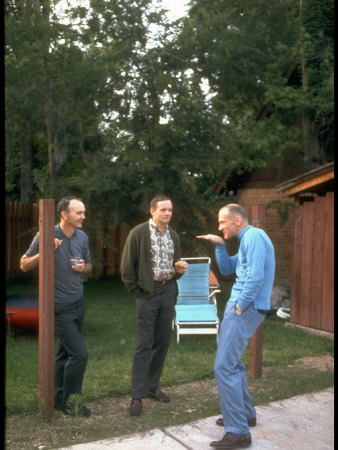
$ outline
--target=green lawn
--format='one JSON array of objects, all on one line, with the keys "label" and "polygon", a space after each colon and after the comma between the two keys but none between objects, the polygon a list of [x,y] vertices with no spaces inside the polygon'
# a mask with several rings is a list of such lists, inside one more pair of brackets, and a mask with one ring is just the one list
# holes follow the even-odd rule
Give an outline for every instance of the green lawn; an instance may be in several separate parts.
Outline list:
[{"label": "green lawn", "polygon": [[[87,402],[114,396],[128,394],[130,389],[131,369],[133,352],[136,341],[135,330],[135,299],[125,289],[119,278],[91,279],[85,283],[86,315],[83,330],[83,335],[89,351],[89,359],[82,392]],[[5,398],[7,415],[28,411],[38,410],[39,374],[38,359],[38,338],[36,334],[19,331],[6,340]],[[333,341],[327,338],[308,334],[300,330],[284,327],[284,321],[274,316],[265,320],[264,329],[263,366],[275,368],[276,372],[282,367],[290,365],[297,359],[307,356],[333,354]],[[174,331],[162,378],[162,385],[171,386],[185,381],[213,377],[213,366],[216,349],[216,336],[182,336],[180,344],[176,344],[176,333]],[[7,293],[30,291],[34,290],[34,285],[26,280],[22,283],[17,280],[7,285]],[[228,294],[226,290],[217,296],[219,317],[222,318],[224,307]],[[248,364],[248,350],[242,359]],[[324,387],[332,384],[329,378]],[[310,385],[309,390],[315,390],[316,386]],[[285,398],[289,396],[285,391]]]}]

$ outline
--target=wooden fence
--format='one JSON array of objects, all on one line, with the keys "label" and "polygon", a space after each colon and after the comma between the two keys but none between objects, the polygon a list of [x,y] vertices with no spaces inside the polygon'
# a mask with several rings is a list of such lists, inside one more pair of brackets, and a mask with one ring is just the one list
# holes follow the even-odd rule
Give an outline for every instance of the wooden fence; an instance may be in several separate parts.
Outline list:
[{"label": "wooden fence", "polygon": [[316,197],[314,201],[308,201],[296,207],[292,264],[291,290],[290,321],[303,326],[315,328],[333,332],[334,328],[334,192],[328,192],[325,197]]},{"label": "wooden fence", "polygon": [[91,246],[91,254],[94,264],[94,275],[98,276],[103,275],[112,276],[120,273],[120,264],[123,250],[126,239],[131,228],[128,224],[122,223],[121,225],[115,228],[108,227],[105,234],[105,239],[103,236],[103,231],[94,233],[87,232]]},{"label": "wooden fence", "polygon": [[39,214],[39,208],[37,203],[6,202],[6,279],[9,274],[15,274],[20,272],[20,258],[28,248],[35,234],[38,230]]},{"label": "wooden fence", "polygon": [[[32,240],[39,228],[39,207],[37,203],[6,202],[6,278],[10,275],[20,274],[20,258],[27,250]],[[95,260],[94,269],[94,274],[98,276],[103,275],[114,275],[119,273],[120,262],[125,241],[130,229],[129,225],[123,223],[117,228],[107,230],[108,241],[104,243],[102,233],[98,231],[92,232],[86,230],[91,244],[92,259]]]}]

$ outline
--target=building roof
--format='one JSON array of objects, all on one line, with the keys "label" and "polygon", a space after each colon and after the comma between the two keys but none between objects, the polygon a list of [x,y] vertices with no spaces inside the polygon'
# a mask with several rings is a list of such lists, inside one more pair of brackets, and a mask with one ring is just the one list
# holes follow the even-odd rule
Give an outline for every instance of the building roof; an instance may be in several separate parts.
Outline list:
[{"label": "building roof", "polygon": [[334,180],[334,162],[331,162],[291,179],[279,184],[276,187],[279,193],[284,197],[289,197],[310,194],[318,194],[332,190],[333,190]]}]

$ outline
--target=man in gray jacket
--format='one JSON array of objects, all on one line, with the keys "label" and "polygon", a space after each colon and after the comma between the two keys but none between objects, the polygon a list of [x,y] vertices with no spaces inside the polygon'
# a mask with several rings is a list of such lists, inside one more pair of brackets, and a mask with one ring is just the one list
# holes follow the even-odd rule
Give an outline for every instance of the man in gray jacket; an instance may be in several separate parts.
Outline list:
[{"label": "man in gray jacket", "polygon": [[130,414],[134,416],[140,415],[142,411],[142,398],[149,397],[159,401],[169,402],[170,398],[159,388],[159,382],[167,352],[169,347],[177,293],[176,279],[185,272],[187,266],[175,266],[174,262],[180,258],[180,243],[178,234],[168,225],[172,216],[172,202],[167,196],[157,196],[152,199],[150,206],[151,219],[133,228],[128,235],[123,252],[121,264],[121,276],[126,288],[136,296],[136,310],[137,344],[133,359]]}]

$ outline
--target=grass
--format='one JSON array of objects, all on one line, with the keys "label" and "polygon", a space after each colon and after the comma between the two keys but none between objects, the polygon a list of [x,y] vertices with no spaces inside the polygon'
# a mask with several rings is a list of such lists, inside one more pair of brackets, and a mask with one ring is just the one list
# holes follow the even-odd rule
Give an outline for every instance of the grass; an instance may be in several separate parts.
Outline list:
[{"label": "grass", "polygon": [[[173,425],[204,417],[219,414],[217,391],[213,374],[213,366],[216,349],[216,340],[214,336],[182,336],[180,344],[176,344],[176,333],[173,334],[161,381],[166,391],[174,398],[170,404],[160,404],[147,399],[144,406],[145,412],[139,419],[131,418],[128,413],[132,358],[136,342],[135,329],[135,298],[127,292],[118,278],[95,279],[85,283],[86,313],[83,329],[83,335],[89,351],[89,359],[83,386],[83,396],[87,405],[95,411],[91,418],[84,420],[64,416],[60,411],[55,413],[51,424],[40,421],[38,414],[39,371],[38,362],[38,339],[36,334],[18,331],[6,341],[5,389],[7,449],[36,448],[40,445],[51,448],[142,431],[160,426]],[[284,327],[284,321],[272,315],[264,321],[263,369],[262,378],[248,379],[254,403],[258,405],[304,393],[320,390],[333,385],[333,369],[322,370],[304,367],[299,361],[303,358],[333,355],[333,341],[327,338],[308,334],[300,330]],[[36,289],[33,284],[16,280],[7,286],[7,293],[30,291]],[[229,283],[217,298],[219,315],[221,319],[231,285]],[[248,365],[249,355],[248,349],[242,359]]]}]

